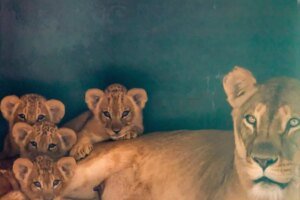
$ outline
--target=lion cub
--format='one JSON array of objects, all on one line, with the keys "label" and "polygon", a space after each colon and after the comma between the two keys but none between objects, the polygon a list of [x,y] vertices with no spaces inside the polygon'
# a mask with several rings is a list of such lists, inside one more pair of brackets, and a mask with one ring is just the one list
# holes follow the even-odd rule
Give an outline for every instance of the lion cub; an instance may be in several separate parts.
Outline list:
[{"label": "lion cub", "polygon": [[76,133],[72,130],[68,128],[59,128],[53,123],[45,121],[46,122],[38,122],[32,126],[23,122],[19,122],[15,124],[12,130],[12,134],[14,141],[18,146],[20,150],[20,156],[32,159],[39,155],[47,155],[53,159],[57,159],[63,156],[65,156],[72,147],[77,141],[77,137]]},{"label": "lion cub", "polygon": [[0,106],[3,117],[8,121],[9,125],[9,132],[5,139],[3,152],[0,153],[0,158],[4,158],[11,157],[18,155],[19,153],[18,145],[14,141],[12,135],[12,129],[13,125],[17,122],[25,122],[32,125],[37,122],[46,121],[50,121],[54,123],[59,123],[63,117],[65,113],[65,108],[64,104],[60,101],[54,99],[48,100],[41,96],[36,94],[27,94],[20,97],[20,98],[14,95],[4,97],[1,102]]},{"label": "lion cub", "polygon": [[28,159],[24,158],[20,158],[15,161],[13,167],[13,172],[16,178],[20,185],[20,189],[9,193],[2,197],[1,200],[23,200],[32,199],[36,200],[53,199],[62,199],[62,197],[60,196],[68,184],[69,181],[73,176],[76,165],[74,158],[70,157],[64,157],[59,160],[55,162],[47,156],[38,156],[33,162]]},{"label": "lion cub", "polygon": [[119,84],[113,84],[108,86],[105,91],[98,89],[88,89],[85,95],[85,100],[89,109],[93,115],[86,123],[78,135],[78,143],[71,149],[70,155],[74,157],[77,160],[81,159],[89,155],[93,148],[94,143],[110,139],[117,140],[134,138],[143,133],[144,129],[143,124],[143,118],[142,111],[148,99],[147,94],[145,90],[136,88],[128,90],[123,86]]}]

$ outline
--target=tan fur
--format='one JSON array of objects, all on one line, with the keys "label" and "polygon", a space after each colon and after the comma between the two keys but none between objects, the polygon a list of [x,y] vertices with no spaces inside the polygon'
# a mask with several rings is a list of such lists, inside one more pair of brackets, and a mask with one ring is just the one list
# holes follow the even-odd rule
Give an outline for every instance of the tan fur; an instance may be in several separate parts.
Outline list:
[{"label": "tan fur", "polygon": [[73,130],[77,133],[83,129],[83,128],[86,124],[93,116],[92,112],[90,111],[84,111],[86,112],[82,113],[78,116],[64,124],[63,123],[63,127],[69,128]]},{"label": "tan fur", "polygon": [[[248,70],[240,68],[236,68],[224,78],[224,85],[229,101],[233,108],[234,133],[222,131],[180,131],[165,133],[154,133],[140,137],[135,140],[98,144],[90,156],[80,162],[71,183],[65,191],[65,196],[86,199],[96,199],[97,195],[93,190],[100,182],[104,183],[103,200],[143,199],[164,200],[293,200],[300,200],[299,175],[300,139],[298,126],[288,131],[281,129],[283,119],[286,123],[290,116],[297,117],[300,112],[300,107],[298,102],[300,98],[300,81],[286,78],[273,79],[262,85],[257,85],[255,79]],[[279,160],[268,166],[264,172],[251,156],[264,156],[273,158],[274,152]],[[253,127],[253,132],[245,125],[244,118],[247,114],[253,114],[256,110],[255,115],[259,115],[259,132]],[[290,183],[283,188],[272,182],[253,183],[257,178],[261,178],[263,175],[279,183]],[[268,145],[261,149],[258,145],[261,141],[275,146],[273,150]]]},{"label": "tan fur", "polygon": [[28,200],[28,199],[24,194],[24,193],[19,190],[15,191],[12,191],[1,197],[0,196],[0,200]]},{"label": "tan fur", "polygon": [[15,144],[12,135],[12,128],[16,122],[24,122],[32,125],[37,122],[42,121],[50,121],[54,123],[59,123],[63,117],[65,112],[65,108],[63,103],[55,99],[47,100],[42,96],[35,94],[27,94],[20,97],[20,98],[14,95],[4,97],[1,101],[1,111],[4,118],[8,121],[9,125],[9,132],[5,139],[3,152],[1,152],[0,158],[13,157],[20,153],[19,152],[18,145]]},{"label": "tan fur", "polygon": [[93,190],[99,183],[105,180],[105,186],[103,199],[162,199],[166,200],[170,199],[203,200],[214,199],[219,200],[225,195],[231,195],[231,191],[223,191],[217,188],[221,185],[226,183],[230,186],[234,185],[234,190],[239,188],[239,185],[234,182],[236,175],[233,170],[233,136],[230,132],[214,131],[178,131],[174,132],[153,133],[138,138],[134,140],[110,142],[97,144],[90,156],[78,163],[77,169],[71,183],[65,191],[65,197],[84,199],[97,199],[97,195]]},{"label": "tan fur", "polygon": [[11,191],[19,189],[19,186],[11,170],[9,169],[5,169],[7,170],[0,170],[0,198]]},{"label": "tan fur", "polygon": [[[93,114],[90,119],[86,120],[88,114],[84,114],[75,120],[80,120],[84,119],[85,124],[78,135],[78,142],[72,149],[70,154],[75,157],[77,161],[87,156],[92,151],[94,143],[110,139],[117,140],[134,138],[143,133],[144,128],[143,125],[143,118],[142,111],[147,100],[147,95],[144,89],[132,89],[128,91],[125,87],[119,84],[110,85],[105,91],[97,89],[89,89],[86,93],[85,100],[90,111]],[[81,123],[68,122],[68,127],[78,130]],[[73,123],[74,127],[71,127]]]},{"label": "tan fur", "polygon": [[61,194],[64,190],[68,184],[73,175],[73,171],[75,170],[76,166],[75,160],[71,157],[65,157],[56,162],[46,156],[37,156],[33,163],[27,159],[23,158],[17,159],[14,164],[13,169],[15,176],[19,182],[21,187],[19,191],[14,192],[18,198],[11,200],[20,200],[23,196],[23,199],[38,200],[45,200],[49,199],[58,200],[62,200]]},{"label": "tan fur", "polygon": [[0,176],[0,197],[4,195],[13,190],[11,185],[8,179],[2,174]]},{"label": "tan fur", "polygon": [[57,159],[63,156],[65,156],[76,142],[77,141],[77,137],[76,133],[72,130],[68,128],[59,128],[53,123],[45,121],[46,122],[39,122],[32,126],[25,123],[21,122],[16,123],[13,128],[12,133],[14,141],[18,146],[20,150],[20,156],[32,159],[39,155],[47,155],[53,159]]}]

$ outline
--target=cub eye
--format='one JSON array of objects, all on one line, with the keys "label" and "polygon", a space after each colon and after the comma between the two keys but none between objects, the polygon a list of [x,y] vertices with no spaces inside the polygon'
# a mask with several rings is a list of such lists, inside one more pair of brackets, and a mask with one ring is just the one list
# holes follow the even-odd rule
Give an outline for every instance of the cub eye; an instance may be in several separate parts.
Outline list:
[{"label": "cub eye", "polygon": [[248,115],[245,116],[245,118],[247,122],[248,123],[252,125],[255,125],[257,120],[256,119],[253,115],[248,114]]},{"label": "cub eye", "polygon": [[53,183],[53,187],[55,187],[59,185],[61,181],[59,180],[54,180]]},{"label": "cub eye", "polygon": [[300,120],[297,118],[291,118],[288,123],[289,127],[296,127],[300,125]]},{"label": "cub eye", "polygon": [[25,114],[21,113],[22,114],[18,114],[18,118],[23,121],[27,120],[26,119],[26,118]]},{"label": "cub eye", "polygon": [[129,109],[128,111],[124,111],[122,114],[122,118],[126,117],[126,115],[127,117],[130,112]]},{"label": "cub eye", "polygon": [[45,115],[39,115],[37,119],[38,122],[45,120],[46,116],[45,118]]},{"label": "cub eye", "polygon": [[41,188],[41,183],[39,181],[35,181],[34,183],[33,181],[34,186],[38,188]]},{"label": "cub eye", "polygon": [[102,112],[105,117],[110,118],[111,118],[111,116],[109,112],[108,111],[104,111]]},{"label": "cub eye", "polygon": [[48,150],[50,151],[54,150],[57,146],[56,144],[52,143],[48,145]]},{"label": "cub eye", "polygon": [[35,148],[37,148],[37,143],[34,141],[30,141],[30,145]]}]

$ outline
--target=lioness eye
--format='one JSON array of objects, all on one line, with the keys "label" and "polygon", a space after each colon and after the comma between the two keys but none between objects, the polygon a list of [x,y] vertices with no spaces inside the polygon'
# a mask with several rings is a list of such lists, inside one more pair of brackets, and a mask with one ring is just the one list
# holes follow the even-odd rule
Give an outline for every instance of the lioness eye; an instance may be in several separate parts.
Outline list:
[{"label": "lioness eye", "polygon": [[252,125],[255,125],[256,123],[256,118],[252,115],[248,114],[250,115],[246,115],[245,118],[247,122],[248,123]]},{"label": "lioness eye", "polygon": [[21,113],[22,114],[18,114],[18,118],[23,121],[27,120],[26,119],[26,118],[25,114]]},{"label": "lioness eye", "polygon": [[45,115],[39,115],[37,119],[38,122],[45,120]]},{"label": "lioness eye", "polygon": [[34,186],[38,188],[41,188],[41,183],[39,181],[35,181],[34,183],[33,181]]},{"label": "lioness eye", "polygon": [[300,124],[300,120],[297,118],[291,118],[288,123],[290,127],[295,127],[299,125]]},{"label": "lioness eye", "polygon": [[30,145],[35,148],[37,148],[37,143],[34,141],[30,141]]},{"label": "lioness eye", "polygon": [[48,145],[48,150],[50,151],[54,149],[54,147],[55,149],[57,145],[53,143],[52,143]]},{"label": "lioness eye", "polygon": [[111,118],[111,116],[109,112],[107,111],[103,111],[103,115],[108,118]]},{"label": "lioness eye", "polygon": [[60,184],[61,181],[59,180],[54,180],[53,183],[53,187],[54,187]]},{"label": "lioness eye", "polygon": [[122,114],[122,118],[127,117],[125,116],[129,116],[127,115],[131,112],[129,111],[124,111]]}]

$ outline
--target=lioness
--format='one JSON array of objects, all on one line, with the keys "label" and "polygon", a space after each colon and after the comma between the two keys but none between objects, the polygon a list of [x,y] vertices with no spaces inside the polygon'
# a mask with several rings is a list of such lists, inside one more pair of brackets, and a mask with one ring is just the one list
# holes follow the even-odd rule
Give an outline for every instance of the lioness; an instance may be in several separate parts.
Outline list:
[{"label": "lioness", "polygon": [[218,131],[180,131],[165,133],[157,133],[146,135],[134,140],[113,142],[97,145],[91,155],[84,160],[79,162],[71,183],[65,191],[65,196],[87,199],[96,199],[97,195],[93,192],[93,188],[100,182],[106,183],[102,197],[105,200],[116,199],[120,200],[124,199],[183,200],[300,200],[299,180],[300,132],[300,107],[298,102],[300,98],[300,81],[287,78],[274,78],[263,84],[257,84],[255,79],[249,71],[240,67],[235,67],[224,79],[223,84],[229,102],[233,109],[232,114],[234,126],[234,132]]},{"label": "lioness", "polygon": [[19,154],[18,145],[14,141],[12,134],[12,128],[16,122],[24,122],[32,125],[37,122],[48,121],[55,123],[59,123],[63,117],[65,113],[65,106],[61,101],[53,99],[47,100],[42,96],[37,94],[27,94],[20,97],[20,98],[14,95],[7,96],[2,99],[0,104],[2,114],[4,118],[8,121],[9,125],[9,131],[5,138],[3,151],[0,154],[0,159],[9,157],[13,157]]},{"label": "lioness", "polygon": [[[83,117],[85,125],[78,134],[78,142],[72,149],[70,153],[77,161],[87,156],[92,151],[94,143],[110,139],[116,140],[136,138],[138,135],[142,134],[144,130],[143,121],[143,116],[142,111],[147,101],[147,92],[143,89],[136,88],[128,90],[122,85],[118,84],[112,84],[103,91],[99,89],[88,89],[85,95],[85,101],[92,114],[91,118],[87,120]],[[70,122],[66,126],[76,130],[79,123],[74,123]],[[83,114],[84,117],[87,114]]]}]

